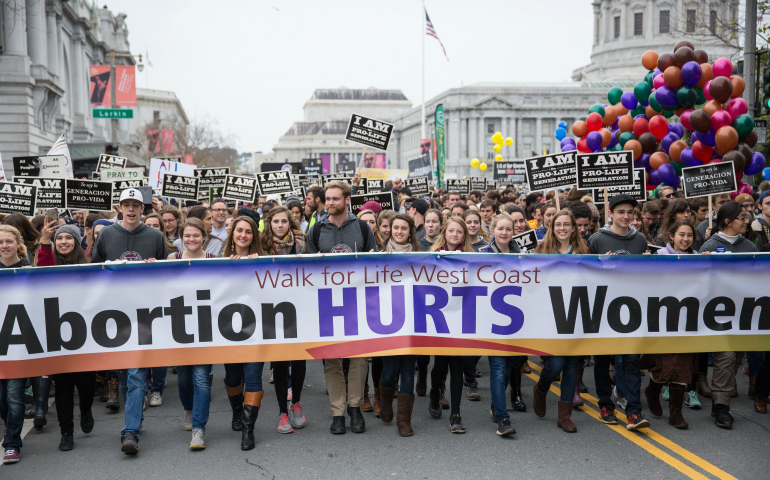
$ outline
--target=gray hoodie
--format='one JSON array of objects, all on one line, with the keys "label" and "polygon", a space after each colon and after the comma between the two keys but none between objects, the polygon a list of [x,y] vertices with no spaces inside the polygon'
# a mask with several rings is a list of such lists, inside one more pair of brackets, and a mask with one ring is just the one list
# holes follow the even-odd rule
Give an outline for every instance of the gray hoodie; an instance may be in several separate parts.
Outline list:
[{"label": "gray hoodie", "polygon": [[141,261],[151,258],[165,260],[168,256],[168,252],[163,234],[159,231],[140,223],[138,227],[133,230],[128,230],[117,224],[103,228],[100,232],[93,251],[91,263],[102,263],[106,261],[122,260],[131,261]]},{"label": "gray hoodie", "polygon": [[588,242],[589,250],[590,254],[605,254],[608,252],[615,254],[643,254],[648,248],[645,236],[632,227],[629,227],[629,231],[624,235],[619,235],[613,232],[609,226],[605,226],[596,233],[592,235]]},{"label": "gray hoodie", "polygon": [[757,246],[752,242],[748,240],[740,234],[735,237],[731,238],[725,235],[721,232],[718,232],[711,236],[709,240],[705,242],[699,251],[703,252],[707,251],[712,252],[721,252],[719,247],[723,247],[725,252],[740,253],[752,253],[758,251]]},{"label": "gray hoodie", "polygon": [[[368,226],[364,226],[368,231],[368,235],[364,238],[361,223],[356,216],[348,211],[348,218],[343,222],[342,226],[338,227],[330,221],[329,216],[323,217],[314,224],[308,232],[308,253],[346,253],[378,251],[374,235]],[[321,229],[318,238],[318,244],[315,243],[314,229]]]}]

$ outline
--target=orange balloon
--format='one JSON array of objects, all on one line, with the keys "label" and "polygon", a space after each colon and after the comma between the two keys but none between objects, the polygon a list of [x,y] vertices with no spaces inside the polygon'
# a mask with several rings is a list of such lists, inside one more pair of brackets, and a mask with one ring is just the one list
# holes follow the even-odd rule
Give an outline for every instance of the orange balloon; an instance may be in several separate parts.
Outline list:
[{"label": "orange balloon", "polygon": [[610,126],[614,124],[617,119],[618,115],[614,107],[610,106],[605,107],[605,114],[603,118],[603,122],[605,126]]},{"label": "orange balloon", "polygon": [[681,107],[681,108],[675,111],[675,115],[680,116],[686,109],[686,107]]},{"label": "orange balloon", "polygon": [[619,120],[619,128],[621,132],[631,132],[633,129],[634,118],[629,115],[622,115]]},{"label": "orange balloon", "polygon": [[681,69],[675,66],[669,66],[663,73],[663,77],[666,84],[670,87],[677,89],[682,85],[683,81],[681,75]]},{"label": "orange balloon", "polygon": [[700,64],[702,70],[702,74],[700,79],[696,85],[699,89],[704,87],[706,83],[714,78],[713,72],[711,64],[705,63]]},{"label": "orange balloon", "polygon": [[641,143],[637,140],[632,139],[627,141],[624,146],[623,149],[627,151],[633,151],[633,159],[636,160],[642,155],[642,147]]},{"label": "orange balloon", "polygon": [[717,111],[722,110],[724,109],[723,105],[718,102],[719,101],[713,100],[709,100],[711,101],[707,101],[705,105],[703,106],[703,110],[711,116]]},{"label": "orange balloon", "polygon": [[611,132],[607,129],[603,128],[599,130],[599,132],[602,136],[603,140],[602,141],[601,148],[605,148],[611,141],[612,140],[612,136]]},{"label": "orange balloon", "polygon": [[[723,126],[715,133],[715,141],[717,149],[722,152],[726,153],[736,147],[738,143],[738,134],[734,127],[728,126]],[[723,156],[723,153],[719,154]]]},{"label": "orange balloon", "polygon": [[720,148],[718,145],[714,147],[714,150],[718,155],[723,156],[728,152],[730,151],[729,149],[727,150]]},{"label": "orange balloon", "polygon": [[642,56],[642,64],[646,70],[654,70],[657,66],[659,55],[654,51],[650,50],[645,52]]},{"label": "orange balloon", "polygon": [[584,137],[587,133],[587,126],[585,122],[583,121],[576,121],[573,125],[572,129],[573,133],[576,137],[580,138]]},{"label": "orange balloon", "polygon": [[671,144],[669,150],[669,154],[672,159],[677,162],[681,162],[681,152],[688,146],[685,142],[681,140],[677,140]]},{"label": "orange balloon", "polygon": [[619,116],[622,116],[628,114],[628,109],[625,108],[622,104],[623,103],[618,102],[614,107]]},{"label": "orange balloon", "polygon": [[645,114],[648,119],[650,119],[656,115],[658,115],[658,111],[657,113],[652,107],[648,105],[645,109]]},{"label": "orange balloon", "polygon": [[731,93],[731,98],[737,98],[741,96],[745,89],[745,82],[743,78],[738,76],[730,76],[730,80],[733,86],[732,95]]},{"label": "orange balloon", "polygon": [[670,163],[669,157],[663,152],[656,152],[651,155],[650,160],[650,166],[655,170],[659,169],[661,165]]}]

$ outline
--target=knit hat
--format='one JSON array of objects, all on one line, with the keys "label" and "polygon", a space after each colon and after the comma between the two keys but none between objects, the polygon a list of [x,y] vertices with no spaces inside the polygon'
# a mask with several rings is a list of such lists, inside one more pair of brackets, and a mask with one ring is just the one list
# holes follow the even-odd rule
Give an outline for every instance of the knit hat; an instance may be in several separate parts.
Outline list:
[{"label": "knit hat", "polygon": [[735,201],[740,203],[751,202],[753,203],[754,201],[753,197],[751,195],[747,194],[743,193],[745,194],[740,194],[735,197]]},{"label": "knit hat", "polygon": [[78,245],[82,242],[82,239],[79,228],[76,225],[69,225],[64,225],[57,228],[54,234],[53,240],[55,244],[57,236],[62,233],[67,233],[71,235],[75,240]]},{"label": "knit hat", "polygon": [[106,219],[100,219],[96,221],[95,220],[93,227],[94,228],[99,225],[108,226],[110,226],[114,224],[110,221]]}]

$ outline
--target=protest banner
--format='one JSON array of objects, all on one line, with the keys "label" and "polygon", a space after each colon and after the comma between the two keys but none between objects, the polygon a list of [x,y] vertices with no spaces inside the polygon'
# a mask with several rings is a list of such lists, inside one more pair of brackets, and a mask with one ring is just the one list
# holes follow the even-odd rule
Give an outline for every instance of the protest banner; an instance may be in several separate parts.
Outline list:
[{"label": "protest banner", "polygon": [[335,180],[345,182],[352,186],[352,176],[348,176],[343,173],[337,173],[335,174],[326,174],[320,176],[321,180],[321,186],[325,186],[329,182]]},{"label": "protest banner", "polygon": [[66,167],[67,159],[64,155],[46,155],[44,156],[35,156],[13,157],[14,173],[14,177],[19,177],[23,176],[32,177],[59,178],[68,178]]},{"label": "protest banner", "polygon": [[233,208],[236,206],[236,202],[232,200],[222,198],[222,196],[224,191],[224,187],[213,187],[209,189],[209,194],[208,198],[210,206],[212,205],[215,199],[220,199],[224,200],[227,208]]},{"label": "protest banner", "polygon": [[522,184],[527,182],[526,171],[526,167],[524,162],[502,161],[504,162],[497,162],[493,163],[493,178],[499,182],[501,181],[510,184]]},{"label": "protest banner", "polygon": [[224,187],[226,177],[230,172],[230,167],[213,167],[211,168],[196,168],[194,171],[194,175],[200,179],[199,187],[199,191],[203,191],[215,187]]},{"label": "protest banner", "polygon": [[256,177],[260,193],[260,195],[265,196],[269,195],[289,192],[293,192],[295,187],[294,187],[290,171],[284,171],[276,171],[264,173],[257,173]]},{"label": "protest banner", "polygon": [[301,173],[307,175],[321,175],[323,172],[323,161],[320,159],[302,159]]},{"label": "protest banner", "polygon": [[293,175],[293,178],[295,186],[308,188],[313,185],[321,185],[320,175],[299,174],[297,175]]},{"label": "protest banner", "polygon": [[0,181],[0,214],[6,214],[21,213],[27,217],[31,217],[35,216],[36,201],[37,193],[37,187],[33,185],[28,185],[4,181]]},{"label": "protest banner", "polygon": [[180,199],[197,201],[198,197],[198,192],[200,179],[193,176],[187,176],[165,173],[164,176],[162,190],[162,196]]},{"label": "protest banner", "polygon": [[[147,188],[147,193],[142,192],[143,197],[147,194],[151,200],[152,195],[152,191],[151,187],[147,186],[144,179],[140,179],[136,180],[113,180],[113,186],[112,205],[119,205],[120,194],[125,190],[133,188],[138,189],[145,187]],[[151,202],[146,202],[145,200],[145,204],[149,203],[151,206]]]},{"label": "protest banner", "polygon": [[475,191],[477,190],[485,193],[488,187],[488,182],[486,178],[480,177],[470,177],[471,183],[471,191]]},{"label": "protest banner", "polygon": [[530,191],[557,189],[576,184],[576,152],[571,151],[554,154],[533,157],[524,160],[527,181]]},{"label": "protest banner", "polygon": [[368,194],[376,193],[380,193],[383,189],[384,179],[380,178],[376,178],[362,177],[362,180],[366,178],[366,186]]},{"label": "protest banner", "polygon": [[350,208],[353,214],[357,215],[364,204],[370,201],[376,202],[381,206],[383,210],[394,210],[395,201],[393,191],[389,192],[363,195],[351,195]]},{"label": "protest banner", "polygon": [[35,209],[40,209],[65,208],[65,179],[61,178],[27,177],[14,177],[13,182],[21,184],[37,186],[36,201]]},{"label": "protest banner", "polygon": [[529,230],[517,235],[512,237],[512,239],[519,247],[523,252],[533,252],[537,246],[539,242],[538,243],[537,235],[535,230]]},{"label": "protest banner", "polygon": [[413,196],[421,196],[430,194],[429,181],[429,176],[424,176],[422,177],[415,177],[407,178],[404,182],[405,187],[409,189]]},{"label": "protest banner", "polygon": [[375,179],[382,179],[383,182],[392,181],[398,178],[405,180],[408,178],[408,172],[405,170],[387,169],[363,168],[358,170],[362,177],[366,177],[370,180]]},{"label": "protest banner", "polygon": [[413,159],[407,161],[408,169],[408,178],[419,177],[426,177],[433,178],[433,172],[429,154],[424,154],[417,158]]},{"label": "protest banner", "polygon": [[278,195],[281,205],[286,205],[287,198],[290,196],[295,196],[299,198],[300,202],[303,202],[303,200],[306,196],[306,188],[302,187],[296,187],[293,191],[289,192],[285,192]]},{"label": "protest banner", "polygon": [[381,150],[387,150],[392,133],[393,125],[389,123],[353,113],[348,125],[345,138],[350,141]]},{"label": "protest banner", "polygon": [[73,210],[106,211],[112,211],[112,198],[113,182],[105,182],[97,181],[68,179],[66,182],[66,190],[65,194],[66,208]]},{"label": "protest banner", "polygon": [[337,173],[344,174],[347,176],[354,176],[356,169],[356,162],[351,160],[346,161],[341,161],[337,164],[336,169]]},{"label": "protest banner", "polygon": [[634,185],[633,166],[633,151],[614,151],[583,154],[577,154],[577,188],[586,190],[599,188],[622,187],[630,187]]},{"label": "protest banner", "polygon": [[237,202],[243,202],[250,203],[255,201],[258,191],[257,179],[254,177],[249,177],[233,175],[227,175],[224,188],[222,194],[222,198],[233,200]]},{"label": "protest banner", "polygon": [[131,167],[129,168],[103,170],[100,174],[100,179],[104,181],[129,180],[144,180],[144,167]]},{"label": "protest banner", "polygon": [[190,165],[178,162],[179,161],[171,161],[167,158],[155,157],[151,159],[149,177],[149,185],[155,190],[161,190],[163,186],[163,175],[166,173],[185,176],[194,177],[195,165]]},{"label": "protest banner", "polygon": [[628,195],[633,199],[639,201],[644,201],[647,199],[646,194],[646,170],[643,168],[634,169],[634,184],[630,187],[612,187],[604,189],[593,189],[593,199],[594,203],[605,203],[604,192],[606,190],[610,199],[615,195],[622,194]]},{"label": "protest banner", "polygon": [[[0,378],[18,378],[59,373],[173,365],[236,363],[410,354],[439,355],[590,355],[723,351],[762,351],[767,348],[770,304],[764,282],[745,282],[746,275],[760,277],[770,268],[770,254],[654,256],[516,255],[435,252],[400,254],[371,253],[264,257],[235,261],[224,259],[125,264],[97,264],[0,270]],[[686,288],[696,277],[710,288]],[[83,291],[99,301],[83,302]]]},{"label": "protest banner", "polygon": [[100,173],[104,170],[114,169],[122,169],[126,168],[127,163],[128,159],[126,157],[122,157],[105,154],[100,154],[95,171],[95,172]]},{"label": "protest banner", "polygon": [[457,192],[461,194],[461,195],[465,194],[466,195],[470,193],[471,189],[471,183],[470,179],[445,179],[446,186],[448,192]]},{"label": "protest banner", "polygon": [[682,184],[686,198],[691,198],[715,195],[723,193],[729,193],[737,191],[737,186],[734,166],[734,162],[722,162],[713,164],[682,168]]}]

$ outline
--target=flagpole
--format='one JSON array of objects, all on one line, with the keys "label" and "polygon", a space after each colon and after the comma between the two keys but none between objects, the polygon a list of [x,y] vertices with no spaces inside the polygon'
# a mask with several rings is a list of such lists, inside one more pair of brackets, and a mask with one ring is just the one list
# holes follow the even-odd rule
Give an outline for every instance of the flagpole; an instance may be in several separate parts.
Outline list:
[{"label": "flagpole", "polygon": [[425,38],[426,34],[425,29],[426,22],[424,0],[422,1],[421,22],[422,52],[422,96],[421,119],[421,132],[420,141],[425,138]]}]

